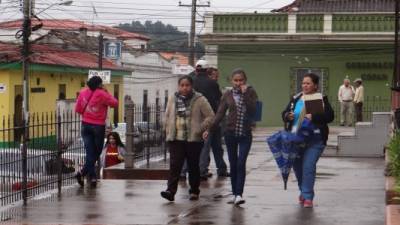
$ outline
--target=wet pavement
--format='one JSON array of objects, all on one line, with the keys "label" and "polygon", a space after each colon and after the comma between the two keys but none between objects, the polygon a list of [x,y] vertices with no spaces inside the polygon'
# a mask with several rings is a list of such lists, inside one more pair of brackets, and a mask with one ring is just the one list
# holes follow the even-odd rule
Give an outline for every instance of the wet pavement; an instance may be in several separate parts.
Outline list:
[{"label": "wet pavement", "polygon": [[291,177],[288,190],[284,191],[280,176],[270,153],[266,152],[266,145],[262,142],[255,142],[248,160],[248,173],[244,196],[247,202],[240,207],[233,206],[226,203],[229,198],[230,184],[228,179],[218,179],[214,177],[208,181],[202,183],[200,200],[196,202],[189,201],[187,193],[188,188],[185,182],[181,182],[175,202],[170,204],[159,196],[159,192],[166,188],[166,181],[124,180],[102,180],[97,189],[73,187],[62,194],[61,199],[53,198],[47,198],[29,202],[27,207],[11,209],[14,215],[0,224],[22,224],[26,225],[41,224],[64,224],[68,225],[89,224],[186,224],[191,225],[234,224],[253,225],[260,224],[283,225],[377,225],[384,224],[385,203],[383,170],[384,166],[384,159],[321,158],[318,167],[318,176],[316,184],[316,192],[315,207],[311,209],[304,209],[297,204],[298,193],[295,178]]}]

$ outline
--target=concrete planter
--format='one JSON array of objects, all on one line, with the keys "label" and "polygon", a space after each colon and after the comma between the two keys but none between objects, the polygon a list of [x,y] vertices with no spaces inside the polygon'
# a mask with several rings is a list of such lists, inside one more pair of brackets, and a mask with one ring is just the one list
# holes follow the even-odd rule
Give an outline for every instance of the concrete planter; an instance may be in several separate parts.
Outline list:
[{"label": "concrete planter", "polygon": [[[395,178],[393,177],[386,177],[385,182],[386,182],[385,186],[386,198],[386,225],[400,225],[400,194],[399,192],[395,192]],[[386,153],[385,158],[386,163],[390,162],[389,161]]]}]

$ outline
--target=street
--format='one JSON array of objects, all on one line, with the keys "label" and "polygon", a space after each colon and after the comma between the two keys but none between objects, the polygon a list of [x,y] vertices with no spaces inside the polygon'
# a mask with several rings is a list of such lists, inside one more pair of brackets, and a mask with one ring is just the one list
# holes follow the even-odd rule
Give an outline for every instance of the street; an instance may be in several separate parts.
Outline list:
[{"label": "street", "polygon": [[384,163],[383,159],[321,158],[318,168],[315,205],[314,209],[304,209],[297,204],[298,195],[295,178],[291,178],[288,185],[288,190],[284,191],[281,179],[271,155],[266,149],[266,145],[262,142],[255,142],[248,160],[247,168],[248,172],[244,196],[247,202],[240,207],[233,206],[226,203],[229,197],[230,183],[228,179],[218,179],[214,177],[207,182],[203,182],[201,188],[201,199],[197,202],[189,202],[187,193],[188,188],[185,182],[181,182],[175,202],[171,203],[167,202],[159,196],[159,192],[166,187],[166,181],[120,180],[103,180],[97,189],[81,188],[75,186],[64,193],[59,201],[56,197],[32,201],[24,208],[17,207],[11,210],[14,215],[9,217],[3,224],[22,224],[26,225],[49,224],[102,224],[106,225],[117,224],[247,224],[263,224],[286,225],[292,224],[343,225],[376,225],[384,223],[384,180],[383,173]]}]

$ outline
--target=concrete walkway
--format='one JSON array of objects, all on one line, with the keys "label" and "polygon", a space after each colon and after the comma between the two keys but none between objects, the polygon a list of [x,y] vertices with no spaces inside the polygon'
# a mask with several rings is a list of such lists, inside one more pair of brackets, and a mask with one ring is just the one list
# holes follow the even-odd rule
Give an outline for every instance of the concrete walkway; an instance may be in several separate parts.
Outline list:
[{"label": "concrete walkway", "polygon": [[248,160],[248,173],[244,196],[247,201],[241,208],[226,204],[229,198],[230,186],[229,180],[213,178],[206,182],[202,183],[200,200],[196,202],[189,202],[187,193],[188,188],[185,182],[181,182],[175,203],[170,203],[159,197],[159,192],[166,187],[166,181],[120,180],[103,180],[97,189],[82,188],[74,187],[64,193],[61,199],[50,198],[29,202],[27,207],[23,208],[17,207],[10,211],[14,212],[1,224],[22,224],[26,225],[49,224],[64,224],[68,225],[89,224],[187,224],[191,225],[232,224],[251,225],[260,224],[283,225],[377,225],[384,224],[385,203],[383,170],[384,166],[383,159],[321,158],[318,167],[318,177],[316,185],[316,196],[314,209],[304,209],[297,204],[298,193],[295,178],[290,178],[289,189],[284,191],[280,176],[270,153],[266,151],[266,145],[262,142],[255,142]]}]

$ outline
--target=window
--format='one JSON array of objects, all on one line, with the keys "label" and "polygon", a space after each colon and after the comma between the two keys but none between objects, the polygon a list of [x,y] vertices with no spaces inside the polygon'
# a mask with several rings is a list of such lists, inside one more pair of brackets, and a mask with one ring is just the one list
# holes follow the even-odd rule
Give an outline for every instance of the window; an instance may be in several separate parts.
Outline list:
[{"label": "window", "polygon": [[309,73],[313,73],[319,76],[320,79],[319,84],[319,91],[323,94],[328,92],[328,69],[326,68],[292,68],[291,87],[291,95],[293,95],[302,91],[302,81],[305,74]]},{"label": "window", "polygon": [[66,84],[59,84],[58,93],[58,99],[61,100],[65,100],[66,98]]}]

